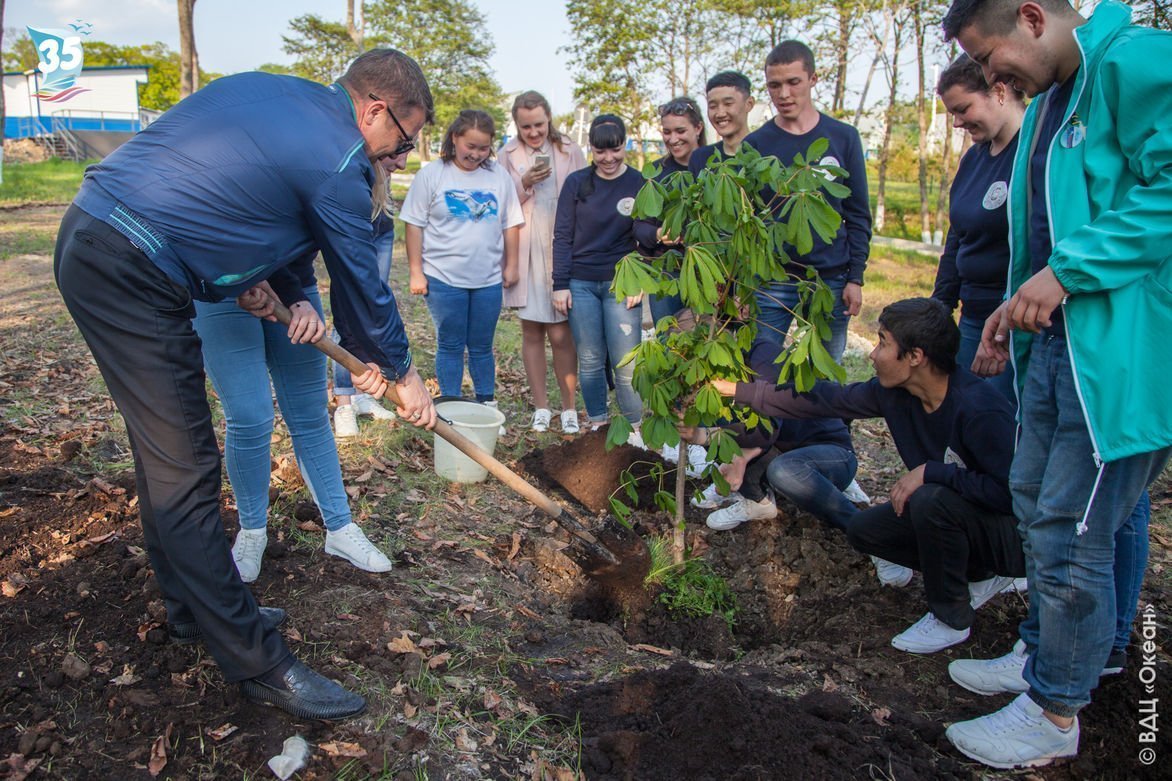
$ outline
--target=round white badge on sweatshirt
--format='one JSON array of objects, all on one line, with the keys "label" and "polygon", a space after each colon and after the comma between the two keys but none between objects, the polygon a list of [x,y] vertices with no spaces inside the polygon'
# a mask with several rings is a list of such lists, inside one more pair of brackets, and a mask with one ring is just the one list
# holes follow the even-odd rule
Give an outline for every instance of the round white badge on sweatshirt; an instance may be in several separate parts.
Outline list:
[{"label": "round white badge on sweatshirt", "polygon": [[1008,187],[1006,181],[995,181],[989,187],[982,201],[983,207],[987,210],[994,210],[999,208],[1006,202],[1008,194]]},{"label": "round white badge on sweatshirt", "polygon": [[820,169],[823,174],[831,181],[834,181],[838,178],[833,174],[825,170],[826,166],[842,167],[840,161],[834,156],[829,155],[823,157],[819,162],[816,167]]},{"label": "round white badge on sweatshirt", "polygon": [[616,205],[616,209],[622,216],[630,216],[633,210],[635,198],[631,197],[626,197],[619,200]]}]

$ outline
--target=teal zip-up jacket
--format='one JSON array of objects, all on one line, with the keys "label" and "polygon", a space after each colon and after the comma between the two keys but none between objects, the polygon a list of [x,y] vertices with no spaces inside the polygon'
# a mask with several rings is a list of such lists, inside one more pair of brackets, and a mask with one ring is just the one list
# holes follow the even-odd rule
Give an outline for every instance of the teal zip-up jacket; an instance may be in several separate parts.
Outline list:
[{"label": "teal zip-up jacket", "polygon": [[[1048,263],[1069,295],[1063,305],[1074,377],[1098,462],[1111,461],[1172,445],[1172,34],[1130,25],[1131,9],[1116,0],[1103,0],[1089,21],[1074,31],[1082,58],[1062,128],[1050,144],[1046,166],[1046,194],[1053,251]],[[1009,200],[1010,242],[1009,296],[1032,276],[1028,241],[1029,165],[1043,100],[1034,100],[1027,110],[1022,127]],[[1026,367],[1032,333],[1014,332],[1014,367]]]}]

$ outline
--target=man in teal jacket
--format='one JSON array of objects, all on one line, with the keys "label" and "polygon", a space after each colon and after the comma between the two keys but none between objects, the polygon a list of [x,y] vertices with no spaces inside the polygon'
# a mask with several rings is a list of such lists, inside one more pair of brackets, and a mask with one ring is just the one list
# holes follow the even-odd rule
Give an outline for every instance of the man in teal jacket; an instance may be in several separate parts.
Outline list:
[{"label": "man in teal jacket", "polygon": [[1172,38],[1172,34],[1131,26],[1129,8],[1114,0],[1104,0],[1089,21],[1061,0],[955,0],[944,21],[945,32],[982,66],[989,83],[1003,82],[1033,97],[1022,128],[1009,199],[1011,264],[1007,300],[986,323],[976,367],[994,373],[1012,359],[1020,377],[1021,436],[1009,479],[1025,545],[1031,609],[1014,652],[992,661],[962,660],[949,666],[953,680],[978,693],[1023,692],[1010,705],[985,717],[952,725],[946,734],[962,753],[995,767],[1035,766],[1078,753],[1078,711],[1086,705],[1111,650],[1115,608],[1113,579],[1114,534],[1167,460],[1172,436],[1172,278]]}]

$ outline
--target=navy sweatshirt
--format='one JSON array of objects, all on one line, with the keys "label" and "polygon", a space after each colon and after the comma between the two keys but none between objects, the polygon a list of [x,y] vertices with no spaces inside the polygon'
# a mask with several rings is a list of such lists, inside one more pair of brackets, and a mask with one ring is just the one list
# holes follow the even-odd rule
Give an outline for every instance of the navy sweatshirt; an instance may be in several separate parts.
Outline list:
[{"label": "navy sweatshirt", "polygon": [[719,155],[719,159],[723,160],[729,157],[724,151],[723,140],[718,140],[717,142],[697,148],[692,154],[689,160],[688,169],[694,176],[698,176],[701,171],[705,168],[708,161],[714,151]]},{"label": "navy sweatshirt", "polygon": [[1017,135],[997,156],[990,155],[990,143],[974,145],[962,158],[950,190],[949,230],[938,270],[933,297],[953,309],[962,300],[964,317],[985,321],[1004,299],[1009,264],[1007,203],[1008,187],[1018,143]]},{"label": "navy sweatshirt", "polygon": [[1008,477],[1015,444],[1014,414],[1007,399],[992,385],[959,368],[950,375],[948,392],[941,406],[931,414],[925,411],[921,401],[903,388],[883,388],[877,379],[844,385],[826,381],[817,382],[811,391],[799,395],[791,386],[777,386],[766,381],[737,384],[735,399],[763,415],[793,418],[841,417],[847,420],[884,417],[901,458],[909,470],[925,464],[924,482],[947,486],[971,502],[998,513],[1012,514]]},{"label": "navy sweatshirt", "polygon": [[[827,195],[827,200],[843,218],[837,234],[829,244],[825,242],[814,232],[814,246],[809,254],[799,257],[795,248],[787,247],[787,252],[796,265],[814,267],[824,279],[845,275],[848,281],[862,284],[871,241],[872,223],[865,163],[860,136],[855,128],[821,113],[818,122],[809,132],[799,135],[783,130],[772,119],[745,138],[762,156],[775,156],[784,165],[792,165],[796,154],[805,154],[813,142],[824,137],[830,143],[820,162],[846,169],[849,178],[841,182],[851,190],[850,195],[841,199]],[[771,190],[761,194],[768,204],[775,196]],[[775,214],[779,213],[782,206],[780,202],[775,205]]]},{"label": "navy sweatshirt", "polygon": [[[645,180],[640,172],[628,166],[625,172],[613,180],[606,180],[594,174],[592,166],[567,175],[558,200],[553,239],[553,290],[568,290],[570,278],[591,281],[607,281],[613,279],[616,263],[636,248],[636,241],[646,246],[656,245],[655,227],[644,222],[636,223],[630,216],[634,200]],[[587,177],[594,178],[594,191],[584,199],[579,198],[579,189]]]}]

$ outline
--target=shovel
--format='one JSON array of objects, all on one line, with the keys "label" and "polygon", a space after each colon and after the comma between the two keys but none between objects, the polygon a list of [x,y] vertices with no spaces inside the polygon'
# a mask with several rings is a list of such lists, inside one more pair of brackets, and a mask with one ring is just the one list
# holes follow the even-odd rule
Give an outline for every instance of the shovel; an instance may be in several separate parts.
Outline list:
[{"label": "shovel", "polygon": [[[454,429],[450,422],[441,417],[436,420],[434,432],[481,466],[512,490],[547,514],[571,535],[572,547],[566,551],[588,575],[630,581],[636,579],[640,584],[649,564],[649,554],[642,539],[626,528],[609,522],[602,532],[623,554],[634,559],[626,563],[594,534],[589,531],[574,515]],[[371,368],[326,335],[313,345],[356,376],[364,374]],[[282,324],[289,325],[292,313],[282,304],[270,296],[274,306],[273,314]],[[401,405],[392,383],[384,395],[397,406]],[[644,572],[628,572],[632,565]]]}]

